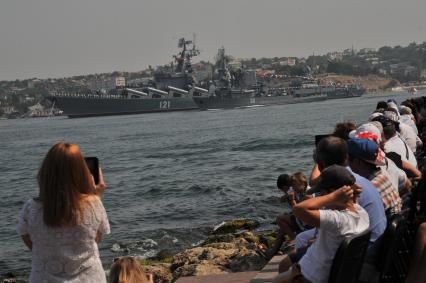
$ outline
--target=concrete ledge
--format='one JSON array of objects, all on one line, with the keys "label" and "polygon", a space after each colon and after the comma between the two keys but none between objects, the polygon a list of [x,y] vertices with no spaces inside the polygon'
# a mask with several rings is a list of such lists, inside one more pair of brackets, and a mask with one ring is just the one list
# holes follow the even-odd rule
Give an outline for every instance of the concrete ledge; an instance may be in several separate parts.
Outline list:
[{"label": "concrete ledge", "polygon": [[176,283],[221,283],[219,282],[228,283],[246,283],[250,282],[250,278],[251,279],[258,274],[258,271],[253,271],[249,272],[242,272],[230,273],[211,275],[200,276],[196,276],[182,277],[177,280]]},{"label": "concrete ledge", "polygon": [[272,258],[269,262],[253,279],[248,282],[253,283],[270,283],[278,274],[278,267],[280,262],[284,257],[284,255],[277,255]]}]

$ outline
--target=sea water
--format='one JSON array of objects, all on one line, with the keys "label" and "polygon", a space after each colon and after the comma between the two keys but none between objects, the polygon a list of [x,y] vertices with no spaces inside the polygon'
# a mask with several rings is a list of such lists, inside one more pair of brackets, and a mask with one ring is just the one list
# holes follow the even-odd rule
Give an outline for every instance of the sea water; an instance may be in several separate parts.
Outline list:
[{"label": "sea water", "polygon": [[19,212],[25,200],[38,194],[36,175],[43,158],[50,147],[58,141],[77,143],[85,156],[98,156],[108,187],[104,193],[103,200],[111,225],[111,232],[99,246],[104,266],[108,267],[116,256],[128,254],[144,257],[151,256],[162,250],[174,252],[196,245],[203,239],[214,225],[226,220],[240,218],[251,218],[260,221],[264,227],[269,226],[277,214],[289,208],[279,202],[279,192],[276,188],[276,179],[279,174],[301,171],[308,175],[313,164],[314,135],[330,133],[337,122],[350,121],[363,123],[375,108],[377,101],[393,98],[399,102],[412,96],[397,94],[366,95],[362,97],[300,104],[213,111],[197,111],[70,119],[63,117],[9,120],[0,120],[0,275],[8,272],[23,273],[30,272],[30,254],[15,231]]}]

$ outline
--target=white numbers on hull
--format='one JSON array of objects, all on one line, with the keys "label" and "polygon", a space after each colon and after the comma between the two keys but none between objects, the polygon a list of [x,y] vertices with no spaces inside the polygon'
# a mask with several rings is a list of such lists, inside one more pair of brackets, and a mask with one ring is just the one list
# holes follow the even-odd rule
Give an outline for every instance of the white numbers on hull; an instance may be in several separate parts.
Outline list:
[{"label": "white numbers on hull", "polygon": [[171,104],[171,102],[166,100],[162,100],[164,101],[160,101],[160,103],[159,108],[162,109],[169,109]]}]

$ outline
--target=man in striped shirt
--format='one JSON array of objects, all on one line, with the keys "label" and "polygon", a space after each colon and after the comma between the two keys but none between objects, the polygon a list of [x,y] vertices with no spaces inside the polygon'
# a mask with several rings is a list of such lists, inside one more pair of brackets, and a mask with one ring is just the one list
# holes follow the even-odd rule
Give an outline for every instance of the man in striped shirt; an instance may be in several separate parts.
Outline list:
[{"label": "man in striped shirt", "polygon": [[383,152],[376,143],[370,140],[366,139],[353,138],[348,140],[348,149],[350,168],[356,173],[368,179],[379,192],[381,196],[387,216],[394,214],[400,213],[401,209],[401,199],[398,192],[398,188],[395,188],[388,176],[379,166],[383,165],[385,156]]}]

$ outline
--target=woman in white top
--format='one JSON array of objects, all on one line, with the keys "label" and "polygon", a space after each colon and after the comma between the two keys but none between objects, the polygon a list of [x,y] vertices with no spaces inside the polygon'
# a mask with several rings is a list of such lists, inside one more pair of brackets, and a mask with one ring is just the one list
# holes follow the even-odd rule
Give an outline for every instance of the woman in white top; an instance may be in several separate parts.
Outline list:
[{"label": "woman in white top", "polygon": [[99,184],[95,186],[93,178],[77,145],[66,143],[58,143],[51,148],[47,154],[38,173],[39,197],[27,201],[24,206],[19,216],[18,231],[24,242],[31,251],[32,257],[31,272],[29,282],[106,282],[105,274],[99,257],[98,244],[107,233],[111,232],[105,209],[100,199],[102,192],[106,188],[101,171]]}]

